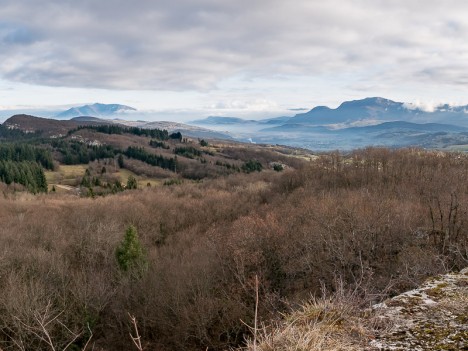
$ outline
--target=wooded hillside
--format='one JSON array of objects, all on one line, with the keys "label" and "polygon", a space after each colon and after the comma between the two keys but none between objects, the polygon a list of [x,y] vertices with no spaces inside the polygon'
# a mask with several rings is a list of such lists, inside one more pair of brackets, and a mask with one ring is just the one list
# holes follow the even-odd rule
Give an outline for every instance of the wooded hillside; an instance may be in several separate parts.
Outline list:
[{"label": "wooded hillside", "polygon": [[246,326],[254,323],[256,276],[259,281],[259,322],[266,322],[314,295],[319,298],[324,290],[332,293],[344,287],[355,292],[355,296],[372,296],[375,302],[415,286],[428,276],[465,267],[468,261],[467,200],[468,158],[462,154],[450,154],[410,149],[406,150],[366,149],[344,156],[337,153],[323,155],[299,169],[233,174],[215,179],[134,190],[95,199],[56,194],[34,196],[23,193],[0,198],[0,277],[0,346],[4,349],[24,349],[51,350],[50,343],[60,350],[70,343],[74,349],[83,348],[89,340],[87,349],[104,350],[129,350],[134,347],[128,332],[135,333],[129,314],[135,317],[143,346],[148,350],[223,350],[230,346],[241,346],[252,331]]}]

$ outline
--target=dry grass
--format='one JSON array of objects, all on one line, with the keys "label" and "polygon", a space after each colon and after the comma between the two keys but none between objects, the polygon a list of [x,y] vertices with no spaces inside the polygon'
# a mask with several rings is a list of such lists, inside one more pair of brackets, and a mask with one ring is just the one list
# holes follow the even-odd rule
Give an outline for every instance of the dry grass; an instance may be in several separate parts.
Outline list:
[{"label": "dry grass", "polygon": [[[53,186],[55,185],[56,193],[67,193],[75,190],[69,187],[77,186],[81,180],[85,172],[88,167],[94,167],[98,172],[102,166],[94,162],[89,165],[60,165],[56,171],[49,171],[45,172],[46,177],[49,185],[48,190],[51,191]],[[130,176],[136,177],[139,187],[142,188],[147,187],[148,183],[153,187],[156,186],[160,186],[163,182],[158,179],[150,177],[138,175],[130,170],[124,168],[120,169],[116,168],[115,171],[113,165],[105,165],[108,170],[108,175],[120,180],[121,184],[125,184]]]},{"label": "dry grass", "polygon": [[247,342],[247,346],[238,350],[251,351],[355,351],[362,350],[373,336],[376,324],[374,313],[369,309],[363,308],[363,301],[352,294],[345,294],[341,292],[330,297],[312,298],[295,310],[282,316],[279,322],[263,327],[257,340],[257,345],[251,338]]},{"label": "dry grass", "polygon": [[160,186],[163,182],[161,180],[153,178],[138,175],[135,173],[127,169],[119,169],[118,172],[112,174],[118,177],[120,179],[121,183],[125,184],[130,176],[134,176],[137,181],[139,189],[140,188],[148,187],[147,186],[148,182],[152,187],[156,186]]},{"label": "dry grass", "polygon": [[86,165],[60,165],[56,171],[46,171],[45,173],[48,184],[52,185],[53,184],[61,184],[66,185],[73,186],[77,185],[83,176],[88,166]]},{"label": "dry grass", "polygon": [[111,174],[116,175],[120,179],[122,183],[125,183],[130,175],[136,178],[138,177],[135,173],[127,169],[123,168],[120,169],[118,169],[118,171]]}]

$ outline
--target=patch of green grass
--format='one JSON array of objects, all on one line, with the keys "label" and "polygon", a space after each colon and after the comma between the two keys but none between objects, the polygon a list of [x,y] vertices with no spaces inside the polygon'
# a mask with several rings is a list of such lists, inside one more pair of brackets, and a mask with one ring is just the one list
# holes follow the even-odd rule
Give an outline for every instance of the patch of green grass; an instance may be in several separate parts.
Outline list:
[{"label": "patch of green grass", "polygon": [[138,176],[133,172],[127,169],[121,168],[116,173],[112,173],[117,176],[118,176],[123,183],[126,182],[129,176],[132,176],[138,179]]},{"label": "patch of green grass", "polygon": [[121,169],[115,173],[114,174],[119,177],[121,182],[125,185],[130,175],[136,178],[138,185],[139,188],[142,188],[147,187],[147,184],[150,183],[152,187],[156,186],[160,186],[162,182],[161,181],[154,178],[144,177],[140,176],[133,172],[127,169]]},{"label": "patch of green grass", "polygon": [[88,166],[86,165],[60,165],[56,171],[46,171],[45,174],[48,184],[52,185],[53,184],[61,184],[73,186],[76,186],[79,181],[84,174]]}]

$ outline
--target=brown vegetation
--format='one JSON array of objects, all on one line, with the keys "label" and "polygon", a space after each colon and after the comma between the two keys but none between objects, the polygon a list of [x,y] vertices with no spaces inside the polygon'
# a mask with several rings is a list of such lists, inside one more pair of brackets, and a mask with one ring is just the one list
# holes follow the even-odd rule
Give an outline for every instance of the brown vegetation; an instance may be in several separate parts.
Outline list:
[{"label": "brown vegetation", "polygon": [[38,117],[22,114],[24,115],[16,115],[9,118],[3,124],[11,128],[16,128],[26,132],[44,132],[44,135],[49,136],[61,134],[64,135],[70,130],[77,127],[79,125],[75,121],[69,120],[65,120],[63,121],[52,119]]},{"label": "brown vegetation", "polygon": [[[240,173],[207,181],[139,190],[93,199],[61,195],[19,196],[0,199],[0,347],[4,349],[39,350],[60,350],[70,343],[68,350],[83,348],[86,343],[102,350],[128,350],[135,347],[129,333],[135,336],[135,325],[144,350],[219,350],[242,344],[251,330],[245,325],[254,325],[255,297],[255,276],[260,282],[258,314],[260,322],[267,322],[273,315],[314,295],[319,297],[324,289],[333,292],[345,287],[355,291],[355,296],[393,294],[416,285],[427,276],[464,267],[468,263],[467,200],[468,158],[464,155],[408,150],[365,149],[344,157],[338,154],[323,155],[301,169],[244,174]],[[114,253],[130,224],[136,227],[149,267],[140,275],[126,274],[119,269]]]},{"label": "brown vegetation", "polygon": [[376,332],[388,329],[392,322],[387,321],[383,323],[377,314],[365,304],[366,299],[361,296],[356,296],[353,292],[340,290],[329,296],[325,294],[319,298],[313,297],[299,307],[282,316],[280,320],[261,327],[257,339],[249,339],[246,346],[237,350],[256,351],[289,351],[296,350],[319,351],[351,351],[370,350],[369,341],[373,339]]}]

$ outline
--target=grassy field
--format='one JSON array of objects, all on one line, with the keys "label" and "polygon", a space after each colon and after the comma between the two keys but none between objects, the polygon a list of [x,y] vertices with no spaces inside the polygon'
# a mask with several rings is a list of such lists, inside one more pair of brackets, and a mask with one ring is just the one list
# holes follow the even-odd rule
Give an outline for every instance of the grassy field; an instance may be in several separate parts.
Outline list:
[{"label": "grassy field", "polygon": [[77,188],[71,186],[59,184],[48,184],[48,191],[50,192],[54,191],[55,188],[55,193],[69,193],[70,191],[75,192],[77,192]]},{"label": "grassy field", "polygon": [[57,171],[49,171],[45,172],[46,177],[48,184],[60,184],[72,186],[76,186],[81,178],[84,174],[87,168],[87,165],[60,165]]},{"label": "grassy field", "polygon": [[[89,165],[60,165],[56,171],[49,171],[45,172],[46,178],[49,185],[49,191],[51,191],[53,185],[62,185],[62,187],[55,186],[56,192],[67,192],[73,190],[67,187],[77,187],[85,172]],[[152,186],[158,186],[162,184],[163,181],[152,178],[140,176],[129,170],[125,169],[120,169],[116,172],[112,172],[112,174],[119,178],[122,184],[126,184],[129,176],[132,176],[136,178],[140,188],[146,187],[148,183]]]},{"label": "grassy field", "polygon": [[142,177],[127,169],[119,169],[116,173],[112,173],[118,176],[123,184],[127,184],[126,183],[130,175],[136,178],[139,187],[146,187],[148,183],[152,186],[158,186],[162,184],[161,180],[153,179],[155,178]]}]

